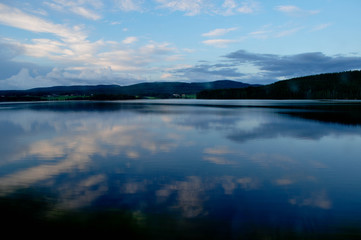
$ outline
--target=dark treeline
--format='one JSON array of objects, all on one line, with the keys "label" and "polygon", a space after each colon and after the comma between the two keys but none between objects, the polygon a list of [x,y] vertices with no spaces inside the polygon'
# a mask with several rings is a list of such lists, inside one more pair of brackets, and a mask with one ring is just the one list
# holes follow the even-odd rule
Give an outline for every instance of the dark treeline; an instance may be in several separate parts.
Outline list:
[{"label": "dark treeline", "polygon": [[120,94],[102,94],[80,95],[50,95],[32,94],[34,95],[26,94],[28,95],[20,94],[13,94],[9,95],[4,95],[0,96],[0,102],[7,102],[28,101],[49,101],[54,100],[52,101],[59,100],[124,100],[137,99],[135,98],[137,97],[128,95]]},{"label": "dark treeline", "polygon": [[361,99],[361,71],[348,71],[346,72],[321,74],[290,79],[276,82],[272,84],[257,87],[253,86],[245,88],[233,89],[205,90],[198,93],[196,98],[203,99]]},{"label": "dark treeline", "polygon": [[111,85],[85,86],[61,86],[45,88],[38,88],[26,90],[20,90],[0,91],[0,101],[33,101],[56,100],[116,100],[135,99],[152,97],[153,98],[181,98],[196,97],[200,99],[361,99],[361,71],[350,71],[346,72],[321,74],[296,78],[280,81],[267,85],[252,85],[233,81],[225,80],[198,83],[166,82],[141,83],[127,86]]},{"label": "dark treeline", "polygon": [[206,89],[226,89],[247,87],[252,85],[245,83],[227,80],[218,80],[220,81],[194,83],[174,82],[157,82],[133,84],[128,86],[110,85],[84,86],[59,86],[43,88],[37,88],[26,90],[6,90],[0,91],[0,101],[31,101],[54,100],[117,100],[141,98],[177,98],[191,96],[194,98],[197,93]]},{"label": "dark treeline", "polygon": [[97,86],[60,86],[44,88],[37,88],[26,90],[6,90],[0,91],[0,101],[35,101],[58,100],[119,100],[134,99],[135,97],[130,95],[122,93],[116,90],[121,87],[116,85],[99,85]]}]

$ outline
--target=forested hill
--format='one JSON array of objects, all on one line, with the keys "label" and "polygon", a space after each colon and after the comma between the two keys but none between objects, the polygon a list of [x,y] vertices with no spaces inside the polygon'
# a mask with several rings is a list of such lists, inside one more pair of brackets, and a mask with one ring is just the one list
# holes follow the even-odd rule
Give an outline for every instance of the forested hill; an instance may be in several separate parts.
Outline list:
[{"label": "forested hill", "polygon": [[160,98],[195,97],[198,92],[207,89],[222,89],[241,88],[251,86],[251,85],[241,82],[226,80],[218,80],[220,81],[194,83],[176,82],[159,82],[141,83],[127,86],[111,85],[83,86],[59,86],[43,88],[37,88],[26,90],[12,90],[0,91],[0,101],[21,101],[44,100],[109,100],[126,99],[145,98],[149,97]]},{"label": "forested hill", "polygon": [[157,82],[141,83],[128,86],[121,87],[120,93],[132,95],[137,96],[150,96],[164,98],[172,97],[185,94],[186,95],[195,95],[199,92],[208,89],[222,89],[241,88],[250,86],[252,85],[236,81],[224,80],[218,80],[220,81],[206,82],[197,82],[193,83],[177,82]]},{"label": "forested hill", "polygon": [[250,87],[239,89],[237,89],[204,90],[197,94],[197,98],[202,99],[361,99],[361,71],[349,71],[345,72],[321,74],[290,79],[276,82],[272,84],[255,87]]}]

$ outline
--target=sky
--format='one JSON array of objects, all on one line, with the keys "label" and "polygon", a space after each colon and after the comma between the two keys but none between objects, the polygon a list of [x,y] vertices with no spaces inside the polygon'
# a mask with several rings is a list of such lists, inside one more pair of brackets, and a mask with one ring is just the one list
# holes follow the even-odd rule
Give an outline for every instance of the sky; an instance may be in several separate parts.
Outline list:
[{"label": "sky", "polygon": [[226,79],[255,84],[266,84],[285,79],[308,75],[361,69],[361,1],[355,0],[168,0],[0,0],[0,89],[21,89],[65,85],[88,85],[109,84],[128,85],[143,82],[175,81],[188,82],[200,82]]}]

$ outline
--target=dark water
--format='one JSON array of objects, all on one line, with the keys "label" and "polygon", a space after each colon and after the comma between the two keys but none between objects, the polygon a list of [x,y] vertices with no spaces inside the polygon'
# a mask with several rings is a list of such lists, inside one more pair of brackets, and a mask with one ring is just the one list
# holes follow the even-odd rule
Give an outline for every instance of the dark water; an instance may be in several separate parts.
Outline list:
[{"label": "dark water", "polygon": [[64,234],[70,231],[89,235],[99,233],[104,234],[117,233],[119,238],[140,239],[361,239],[361,101],[245,101],[155,100],[151,101],[7,103],[0,104],[0,209],[4,229],[18,233],[21,229],[38,234],[49,228],[58,234]]}]

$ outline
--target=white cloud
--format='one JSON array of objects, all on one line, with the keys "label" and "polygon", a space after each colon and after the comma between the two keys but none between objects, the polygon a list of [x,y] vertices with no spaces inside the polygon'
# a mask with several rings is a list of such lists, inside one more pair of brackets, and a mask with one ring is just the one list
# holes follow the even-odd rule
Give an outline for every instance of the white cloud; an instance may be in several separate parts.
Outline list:
[{"label": "white cloud", "polygon": [[92,67],[90,68],[85,67],[79,68],[72,68],[64,69],[54,68],[51,72],[46,75],[47,78],[58,79],[79,79],[87,81],[89,81],[101,79],[104,81],[113,79],[115,77],[113,72],[111,68],[110,67],[104,68],[97,67],[99,68]]},{"label": "white cloud", "polygon": [[103,7],[103,0],[85,0],[87,1],[81,0],[77,0],[81,3],[87,3],[97,9],[99,9]]},{"label": "white cloud", "polygon": [[237,6],[236,2],[233,0],[225,0],[222,6],[222,7],[232,9],[236,8]]},{"label": "white cloud", "polygon": [[51,22],[35,16],[27,14],[18,9],[7,6],[3,4],[0,4],[0,23],[13,27],[37,33],[48,33],[52,34],[57,38],[53,39],[43,38],[33,39],[29,42],[24,43],[16,42],[16,45],[23,49],[25,54],[26,55],[39,58],[47,58],[56,62],[68,65],[71,64],[81,66],[86,65],[91,66],[95,66],[108,67],[113,65],[118,66],[115,60],[111,62],[106,59],[99,59],[98,55],[101,47],[105,47],[108,43],[101,40],[93,42],[87,41],[87,35],[82,32],[82,28],[78,26],[70,27],[59,24],[55,24]]},{"label": "white cloud", "polygon": [[54,68],[46,74],[42,75],[31,72],[29,69],[25,68],[22,69],[16,74],[7,79],[0,81],[0,89],[28,89],[36,87],[47,87],[61,85],[74,85],[91,84],[98,83],[100,78],[104,84],[111,84],[115,83],[122,78],[122,75],[114,73],[110,67],[95,67],[93,66],[91,67],[57,68],[59,67]]},{"label": "white cloud", "polygon": [[59,11],[64,11],[64,7],[63,6],[56,3],[50,2],[44,2],[44,4],[54,10]]},{"label": "white cloud", "polygon": [[225,0],[222,6],[222,7],[226,9],[224,13],[222,14],[226,16],[232,15],[234,14],[233,10],[237,7],[237,5],[234,0]]},{"label": "white cloud", "polygon": [[34,39],[32,40],[33,44],[27,44],[21,45],[24,47],[26,56],[27,55],[37,57],[45,57],[50,55],[51,54],[64,54],[67,52],[64,48],[65,44],[61,42],[53,40],[47,39]]},{"label": "white cloud", "polygon": [[177,50],[168,43],[160,43],[150,42],[150,43],[142,47],[138,50],[139,53],[143,55],[163,55],[168,54]]},{"label": "white cloud", "polygon": [[226,16],[233,15],[237,13],[246,14],[250,14],[255,12],[259,10],[260,6],[259,2],[251,0],[241,2],[240,4],[234,0],[225,0],[222,6],[223,9],[226,9],[218,12]]},{"label": "white cloud", "polygon": [[69,11],[73,13],[91,20],[98,20],[102,17],[100,15],[87,7],[84,6],[87,5],[91,5],[89,6],[93,8],[100,9],[103,5],[103,3],[99,0],[95,0],[81,1],[83,0],[73,1],[53,0],[53,2],[45,2],[43,3],[54,10],[59,11],[65,12],[63,11]]},{"label": "white cloud", "polygon": [[295,28],[289,29],[282,31],[278,32],[275,36],[277,38],[283,37],[294,34],[295,33],[303,29],[303,27],[297,27]]},{"label": "white cloud", "polygon": [[46,10],[42,9],[27,9],[25,10],[36,15],[48,16],[48,12]]},{"label": "white cloud", "polygon": [[[78,56],[60,56],[58,55],[52,56],[52,59],[73,62],[75,66],[82,67],[85,69],[96,68],[102,68],[106,69],[110,66],[112,70],[116,71],[132,73],[138,73],[146,71],[153,64],[164,61],[174,54],[178,50],[167,43],[161,43],[151,42],[138,48],[125,48],[117,44],[112,44],[111,50],[100,49],[99,46],[108,44],[100,41],[97,43],[88,43],[88,46],[79,45],[76,51],[78,53],[82,53]],[[130,38],[132,39],[125,39],[128,44],[137,39]]]},{"label": "white cloud", "polygon": [[123,23],[120,21],[113,21],[109,23],[112,25],[119,25]]},{"label": "white cloud", "polygon": [[125,38],[122,42],[125,44],[131,44],[139,40],[138,39],[137,37],[130,36],[132,37],[129,37]]},{"label": "white cloud", "polygon": [[16,8],[10,7],[4,4],[0,4],[0,23],[9,26],[14,27],[25,30],[38,33],[50,33],[56,35],[60,37],[65,41],[71,42],[84,40],[87,36],[81,32],[77,28],[71,29],[60,24],[55,24],[38,17],[27,14]]},{"label": "white cloud", "polygon": [[202,36],[209,37],[219,36],[227,34],[229,32],[234,31],[238,28],[221,28],[219,29],[215,29],[209,32],[202,34]]},{"label": "white cloud", "polygon": [[[157,9],[167,9],[171,11],[176,11],[183,12],[187,16],[194,16],[205,13],[209,14],[232,15],[236,13],[241,13],[245,14],[253,13],[258,10],[260,5],[257,1],[251,0],[244,1],[240,3],[234,0],[225,0],[221,6],[220,6],[218,1],[212,0],[153,0],[156,4],[152,10]],[[137,11],[141,12],[146,10],[145,5],[146,1],[142,0],[114,0],[116,7],[124,11]]]},{"label": "white cloud", "polygon": [[25,68],[22,68],[19,73],[5,80],[1,80],[1,89],[29,89],[34,87],[35,86],[40,86],[47,87],[56,85],[56,81],[43,77],[39,76],[34,77],[30,75],[29,69]]},{"label": "white cloud", "polygon": [[248,34],[250,37],[258,39],[266,39],[268,38],[270,33],[272,32],[268,30],[257,30],[259,31],[254,31]]},{"label": "white cloud", "polygon": [[39,58],[45,58],[64,64],[85,64],[83,63],[92,64],[96,64],[96,55],[100,48],[100,47],[113,43],[108,43],[101,40],[100,41],[92,42],[85,40],[84,41],[70,42],[72,43],[55,40],[49,39],[34,39],[29,43],[17,43],[17,45],[24,49],[26,55]]},{"label": "white cloud", "polygon": [[250,32],[246,37],[249,38],[261,39],[278,38],[285,37],[296,33],[300,31],[306,27],[302,26],[298,26],[293,24],[287,24],[278,26],[274,26],[270,24],[268,24],[263,26],[259,29],[255,31]]},{"label": "white cloud", "polygon": [[259,9],[259,3],[254,1],[245,1],[244,3],[243,1],[241,7],[240,7],[236,10],[240,13],[247,14],[253,13]]},{"label": "white cloud", "polygon": [[143,10],[142,3],[143,5],[143,1],[141,0],[116,0],[115,2],[117,7],[121,10],[124,11],[128,12],[131,11],[141,11]]},{"label": "white cloud", "polygon": [[[101,75],[97,72],[91,72],[90,69],[109,69],[120,72],[131,74],[137,74],[148,71],[152,68],[152,64],[155,64],[159,62],[168,62],[173,59],[178,59],[175,54],[178,50],[167,43],[161,43],[151,42],[138,48],[123,48],[122,45],[111,43],[111,50],[106,51],[107,42],[100,41],[92,43],[90,42],[78,45],[74,44],[71,49],[62,47],[61,43],[49,41],[42,39],[35,45],[25,46],[28,54],[37,57],[46,57],[55,61],[68,65],[72,63],[74,70],[81,71],[81,74],[76,72],[76,75],[62,72],[60,78],[79,79],[89,79],[88,75],[93,76],[99,79],[104,79],[104,74],[106,71],[101,70]],[[131,38],[129,39],[125,39],[128,44],[137,39]],[[99,48],[104,46],[105,48]]]},{"label": "white cloud", "polygon": [[45,39],[34,39],[32,43],[28,44],[16,44],[25,49],[25,54],[33,57],[49,59],[57,63],[59,67],[53,69],[47,73],[39,73],[31,72],[26,68],[21,69],[21,71],[1,81],[0,89],[26,89],[36,87],[45,87],[57,85],[93,84],[101,79],[104,84],[113,84],[119,82],[120,80],[124,83],[133,83],[146,80],[144,74],[148,76],[155,75],[156,64],[160,63],[167,63],[171,61],[179,59],[178,50],[167,43],[160,43],[152,42],[137,48],[132,48],[124,47],[124,45],[112,43],[108,51],[107,48],[97,48],[109,43],[101,41],[92,43],[76,44],[70,45],[71,48],[65,47],[67,45],[60,41]]},{"label": "white cloud", "polygon": [[281,6],[277,6],[276,9],[277,10],[291,16],[295,16],[298,17],[317,14],[320,12],[317,10],[304,10],[296,6],[292,5],[279,5]]},{"label": "white cloud", "polygon": [[165,73],[161,75],[161,78],[164,79],[168,79],[173,77],[173,74],[169,73]]},{"label": "white cloud", "polygon": [[208,2],[203,0],[156,0],[160,5],[161,8],[167,8],[173,11],[178,11],[185,12],[185,15],[190,16],[194,16],[199,14],[203,11],[201,10],[207,9],[207,6],[209,6],[208,0]]},{"label": "white cloud", "polygon": [[282,5],[277,7],[276,8],[276,9],[282,12],[289,13],[297,11],[301,11],[299,10],[301,9],[295,6],[289,5]]},{"label": "white cloud", "polygon": [[325,23],[327,24],[322,24],[318,25],[311,29],[311,31],[320,31],[329,27],[333,24],[329,23]]},{"label": "white cloud", "polygon": [[211,40],[206,40],[201,43],[203,43],[207,45],[208,45],[221,48],[227,47],[228,45],[229,44],[237,42],[236,40],[226,39],[209,39]]},{"label": "white cloud", "polygon": [[102,17],[100,15],[90,10],[83,7],[78,6],[76,7],[71,8],[71,11],[74,13],[89,19],[94,20],[98,20]]}]

